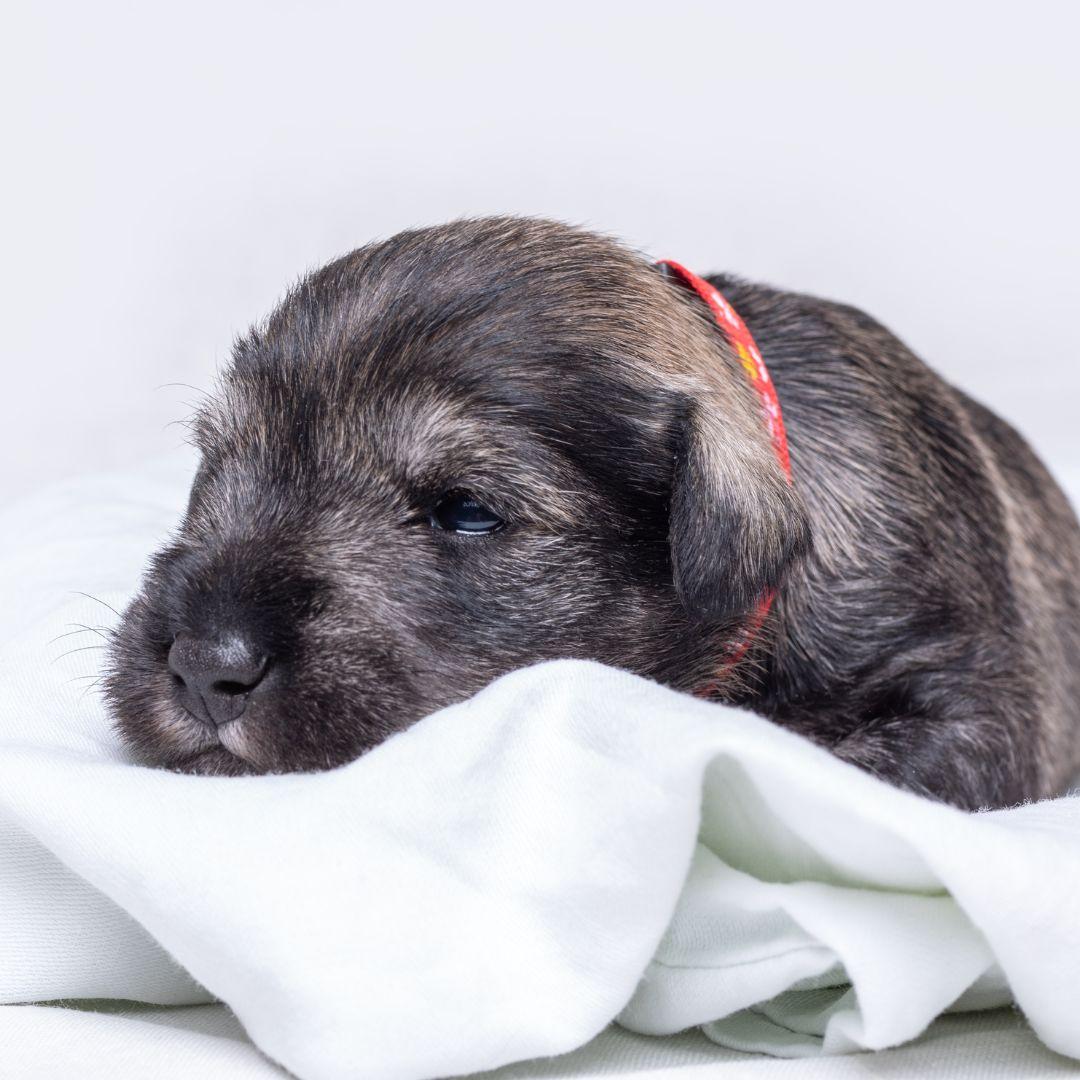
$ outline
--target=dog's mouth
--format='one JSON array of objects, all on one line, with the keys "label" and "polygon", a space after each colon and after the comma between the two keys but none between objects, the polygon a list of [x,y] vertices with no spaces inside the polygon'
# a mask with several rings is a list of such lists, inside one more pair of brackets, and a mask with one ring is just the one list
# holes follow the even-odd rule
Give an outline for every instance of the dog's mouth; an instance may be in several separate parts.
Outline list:
[{"label": "dog's mouth", "polygon": [[182,726],[184,750],[169,761],[158,763],[185,773],[235,776],[260,774],[269,770],[260,759],[256,742],[252,739],[250,725],[241,717],[215,727],[192,715],[180,706],[177,718],[169,725],[174,738]]},{"label": "dog's mouth", "polygon": [[234,754],[219,743],[175,763],[172,767],[175,771],[191,774],[204,775],[231,776],[256,775],[264,771]]},{"label": "dog's mouth", "polygon": [[[179,773],[224,776],[252,776],[325,771],[350,762],[398,729],[397,718],[368,685],[375,678],[365,670],[366,680],[321,661],[318,687],[306,687],[303,670],[291,663],[300,652],[280,649],[276,655],[290,658],[271,665],[262,660],[254,677],[240,678],[231,638],[215,653],[216,638],[194,643],[204,649],[175,656],[178,637],[159,632],[150,617],[150,601],[144,598],[120,631],[112,651],[105,692],[118,734],[132,762]],[[202,671],[196,663],[203,660],[229,662],[229,671]],[[388,670],[382,682],[395,686],[396,670]],[[372,671],[382,672],[377,659],[365,662]]]},{"label": "dog's mouth", "polygon": [[218,740],[223,748],[238,759],[245,761],[252,761],[252,756],[246,728],[242,717],[235,719],[217,727],[216,733]]}]

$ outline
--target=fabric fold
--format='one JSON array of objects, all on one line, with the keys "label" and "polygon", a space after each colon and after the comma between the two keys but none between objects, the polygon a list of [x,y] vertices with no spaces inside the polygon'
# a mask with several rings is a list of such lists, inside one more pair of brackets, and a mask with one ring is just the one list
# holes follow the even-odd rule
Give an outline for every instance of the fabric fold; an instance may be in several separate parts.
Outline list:
[{"label": "fabric fold", "polygon": [[[914,1039],[942,1012],[1017,1003],[1045,1045],[1080,1059],[1074,992],[1080,965],[1080,800],[1070,798],[972,816],[891,788],[759,717],[687,697],[633,676],[585,662],[561,661],[510,674],[471,700],[431,716],[352,764],[325,774],[244,778],[186,777],[127,764],[98,696],[76,680],[99,673],[102,653],[92,650],[61,658],[49,643],[72,623],[108,627],[108,609],[69,590],[79,587],[118,609],[166,518],[132,508],[168,504],[134,496],[131,477],[97,483],[90,504],[24,521],[21,546],[9,521],[0,581],[29,599],[0,620],[0,1003],[106,996],[169,1005],[224,1000],[260,1050],[303,1080],[446,1077],[574,1050],[614,1019],[638,1033],[665,1034],[699,1026],[716,1043],[785,1056],[886,1048]],[[104,559],[110,528],[124,540]]]}]

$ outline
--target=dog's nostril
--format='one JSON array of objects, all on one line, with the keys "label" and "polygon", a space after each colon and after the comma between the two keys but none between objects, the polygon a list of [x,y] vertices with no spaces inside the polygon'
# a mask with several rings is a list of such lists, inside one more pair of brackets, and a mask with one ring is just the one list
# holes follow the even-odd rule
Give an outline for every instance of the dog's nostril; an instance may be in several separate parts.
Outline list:
[{"label": "dog's nostril", "polygon": [[168,667],[180,701],[189,712],[205,722],[221,725],[237,718],[244,712],[250,694],[262,681],[269,667],[269,659],[242,636],[234,634],[221,638],[201,638],[181,633],[174,639],[168,654]]},{"label": "dog's nostril", "polygon": [[219,693],[227,695],[234,695],[245,694],[251,691],[261,679],[261,672],[254,682],[244,682],[236,680],[220,680],[214,683],[212,689]]}]

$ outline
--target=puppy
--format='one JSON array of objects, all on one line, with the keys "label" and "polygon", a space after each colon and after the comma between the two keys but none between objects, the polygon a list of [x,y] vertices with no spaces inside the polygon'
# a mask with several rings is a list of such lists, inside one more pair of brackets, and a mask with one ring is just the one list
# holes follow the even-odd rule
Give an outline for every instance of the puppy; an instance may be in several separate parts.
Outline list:
[{"label": "puppy", "polygon": [[202,458],[177,538],[155,558],[113,641],[107,693],[123,736],[140,759],[175,769],[222,774],[324,769],[346,762],[428,713],[472,694],[503,672],[549,658],[586,657],[759,712],[895,784],[970,809],[1058,793],[1080,764],[1080,529],[1064,497],[1025,442],[1004,422],[935,375],[885,328],[853,308],[727,278],[711,278],[755,336],[780,396],[790,452],[790,483],[770,438],[760,400],[729,337],[694,290],[608,239],[549,222],[498,217],[409,232],[356,251],[302,280],[267,321],[236,343],[232,363],[193,427]]}]

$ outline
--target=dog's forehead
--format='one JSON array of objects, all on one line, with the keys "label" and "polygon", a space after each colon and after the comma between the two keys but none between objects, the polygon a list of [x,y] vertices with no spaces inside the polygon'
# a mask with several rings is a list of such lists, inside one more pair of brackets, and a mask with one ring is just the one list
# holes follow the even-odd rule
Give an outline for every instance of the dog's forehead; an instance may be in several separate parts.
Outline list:
[{"label": "dog's forehead", "polygon": [[617,444],[629,452],[634,445],[658,440],[670,424],[674,409],[610,371],[572,374],[529,365],[516,356],[499,363],[377,364],[342,370],[297,362],[283,368],[275,365],[229,378],[199,416],[196,438],[207,457],[260,467],[276,475],[353,472],[364,475],[406,481],[440,476],[515,473],[524,483],[557,476],[572,484],[574,471],[587,471],[590,444]]},{"label": "dog's forehead", "polygon": [[267,321],[236,343],[233,363],[195,426],[196,437],[207,458],[275,477],[310,477],[351,470],[352,476],[411,479],[435,464],[447,475],[483,469],[515,473],[537,485],[542,474],[572,486],[584,474],[608,489],[636,482],[655,488],[685,399],[688,359],[707,348],[707,336],[670,288],[642,259],[601,238],[547,223],[493,219],[407,234],[348,256],[304,279]]},{"label": "dog's forehead", "polygon": [[445,298],[432,307],[419,300],[375,307],[345,292],[321,310],[296,310],[240,343],[235,360],[198,424],[208,441],[258,442],[270,438],[303,442],[305,437],[336,438],[391,446],[404,454],[441,438],[475,441],[506,424],[573,430],[584,423],[594,427],[623,407],[647,419],[657,383],[653,369],[638,362],[618,341],[626,326],[618,319],[587,312],[580,318],[553,319],[537,316],[535,297],[523,307],[504,297],[484,302],[465,295],[455,305]]}]

